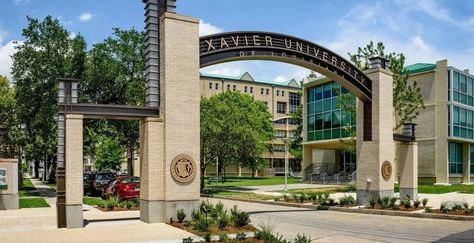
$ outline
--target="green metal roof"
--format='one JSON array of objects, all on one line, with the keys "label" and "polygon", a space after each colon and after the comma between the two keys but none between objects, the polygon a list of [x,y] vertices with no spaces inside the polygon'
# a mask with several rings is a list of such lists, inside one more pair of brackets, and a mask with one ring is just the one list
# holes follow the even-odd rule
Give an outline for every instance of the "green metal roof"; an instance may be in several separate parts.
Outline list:
[{"label": "green metal roof", "polygon": [[[249,72],[246,72],[242,74],[237,76],[233,76],[216,74],[200,73],[201,77],[213,78],[220,79],[233,80],[238,81],[249,82],[253,82],[245,79],[241,79]],[[254,80],[254,82],[267,84],[272,85],[286,86],[293,87],[300,87],[300,84],[293,79],[291,79],[284,82],[278,82],[266,80]]]},{"label": "green metal roof", "polygon": [[436,64],[426,63],[416,63],[405,67],[409,74],[411,74],[428,71],[434,70],[436,68]]}]

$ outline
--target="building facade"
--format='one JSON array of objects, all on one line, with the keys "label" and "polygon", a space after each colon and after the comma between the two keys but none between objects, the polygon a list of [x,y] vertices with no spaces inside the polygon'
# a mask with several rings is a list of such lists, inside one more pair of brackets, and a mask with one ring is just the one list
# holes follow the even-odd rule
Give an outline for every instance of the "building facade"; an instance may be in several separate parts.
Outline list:
[{"label": "building facade", "polygon": [[[264,102],[267,106],[269,111],[272,116],[275,133],[275,138],[272,142],[273,153],[269,152],[262,154],[262,158],[268,160],[268,168],[263,171],[259,171],[259,175],[283,175],[285,164],[285,149],[284,138],[288,136],[291,139],[294,135],[292,131],[296,129],[296,125],[291,117],[291,113],[295,111],[300,104],[301,88],[299,84],[294,79],[281,83],[270,81],[255,80],[248,72],[238,76],[229,76],[209,74],[201,74],[201,97],[209,97],[222,92],[230,91],[234,91],[253,96],[257,100]],[[250,176],[252,171],[236,166],[228,166],[226,169],[226,174],[232,176]],[[293,175],[298,175],[301,170],[301,165],[300,161],[295,159],[289,152],[289,164],[290,170]],[[211,164],[206,167],[206,175],[215,175],[215,167]]]},{"label": "building facade", "polygon": [[[468,70],[461,70],[448,65],[448,60],[442,60],[435,63],[417,63],[406,67],[409,74],[408,82],[412,85],[415,81],[419,88],[425,104],[425,109],[420,109],[419,114],[413,122],[416,124],[416,138],[418,145],[418,178],[420,184],[468,184],[474,181],[474,117],[474,75],[470,74]],[[344,129],[338,130],[343,126],[355,126],[355,122],[345,116],[343,112],[335,108],[334,101],[337,101],[337,92],[330,92],[330,86],[334,89],[340,89],[338,84],[326,78],[320,78],[315,80],[309,80],[303,84],[303,91],[305,126],[303,141],[306,153],[310,153],[312,161],[302,164],[309,164],[308,168],[303,168],[306,174],[320,174],[325,173],[332,175],[356,171],[356,163],[355,154],[346,152],[348,150],[344,143],[350,140],[350,134],[344,133]],[[344,88],[340,88],[342,93],[346,92]]]}]

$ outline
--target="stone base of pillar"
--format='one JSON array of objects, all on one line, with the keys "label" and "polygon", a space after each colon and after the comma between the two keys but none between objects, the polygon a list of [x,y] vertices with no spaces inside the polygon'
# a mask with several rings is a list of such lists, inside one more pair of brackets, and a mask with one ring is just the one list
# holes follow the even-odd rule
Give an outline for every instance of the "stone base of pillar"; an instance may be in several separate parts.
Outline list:
[{"label": "stone base of pillar", "polygon": [[184,209],[185,214],[189,217],[191,216],[191,212],[199,207],[199,200],[173,201],[154,201],[140,200],[140,220],[147,223],[170,223],[171,219],[177,220],[176,213],[178,209]]},{"label": "stone base of pillar", "polygon": [[461,183],[461,185],[474,185],[474,183],[473,182],[470,182],[466,183]]},{"label": "stone base of pillar", "polygon": [[418,199],[418,189],[416,188],[400,188],[400,191],[399,196],[400,200],[408,199],[407,198],[407,194],[409,198],[409,199],[414,200]]},{"label": "stone base of pillar", "polygon": [[0,194],[0,210],[4,210],[19,209],[19,198],[18,194]]},{"label": "stone base of pillar", "polygon": [[357,200],[357,205],[368,205],[369,200],[372,198],[378,199],[376,198],[381,197],[393,197],[393,190],[378,190],[374,191],[358,190],[356,196],[357,194],[356,202]]},{"label": "stone base of pillar", "polygon": [[68,229],[81,228],[85,227],[84,226],[83,217],[83,206],[81,205],[66,205],[66,224]]}]

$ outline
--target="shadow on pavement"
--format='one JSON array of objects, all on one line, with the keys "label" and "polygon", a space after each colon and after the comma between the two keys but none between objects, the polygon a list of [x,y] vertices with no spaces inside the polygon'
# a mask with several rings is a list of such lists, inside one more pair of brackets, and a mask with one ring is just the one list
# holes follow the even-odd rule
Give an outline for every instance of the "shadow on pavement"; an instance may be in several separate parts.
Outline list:
[{"label": "shadow on pavement", "polygon": [[466,231],[465,231],[458,233],[449,235],[449,236],[442,238],[434,242],[440,242],[438,243],[445,242],[458,242],[462,243],[466,242],[474,242],[474,229]]},{"label": "shadow on pavement", "polygon": [[91,220],[85,219],[83,220],[84,224],[84,227],[91,223],[104,222],[110,222],[121,221],[134,220],[138,220],[141,218],[139,217],[125,217],[127,218],[122,218],[104,219],[95,219]]}]

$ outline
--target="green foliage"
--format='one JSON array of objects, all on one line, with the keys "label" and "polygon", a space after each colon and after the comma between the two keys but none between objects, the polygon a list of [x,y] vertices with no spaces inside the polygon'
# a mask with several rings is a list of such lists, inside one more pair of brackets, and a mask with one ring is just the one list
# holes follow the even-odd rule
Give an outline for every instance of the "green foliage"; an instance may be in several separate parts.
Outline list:
[{"label": "green foliage", "polygon": [[228,226],[230,222],[230,218],[228,214],[226,213],[222,214],[218,219],[217,222],[217,226],[219,229],[223,229],[227,227]]},{"label": "green foliage", "polygon": [[182,242],[185,243],[193,243],[193,239],[190,237],[186,238],[184,238]]},{"label": "green foliage", "polygon": [[297,235],[294,241],[296,243],[311,243],[312,241],[311,236],[304,234],[300,235],[302,234],[297,234]]},{"label": "green foliage", "polygon": [[430,207],[425,207],[425,212],[430,213],[432,212],[432,208]]},{"label": "green foliage", "polygon": [[412,204],[410,199],[404,199],[406,200],[402,200],[401,203],[404,207],[404,208],[408,209],[412,207]]},{"label": "green foliage", "polygon": [[105,207],[109,210],[113,210],[114,208],[119,206],[120,202],[120,201],[119,197],[115,196],[112,196],[107,199],[105,203]]},{"label": "green foliage", "polygon": [[395,197],[391,197],[393,198],[390,198],[389,206],[390,208],[394,208],[396,204],[397,198]]},{"label": "green foliage", "polygon": [[193,227],[194,229],[200,232],[208,232],[212,224],[212,219],[208,218],[203,215],[201,215],[196,221]]},{"label": "green foliage", "polygon": [[22,208],[37,208],[46,207],[50,207],[50,205],[46,202],[44,198],[20,198],[19,201],[19,207]]},{"label": "green foliage", "polygon": [[422,95],[416,81],[411,84],[408,81],[408,71],[404,68],[405,64],[405,57],[403,54],[391,53],[385,53],[385,47],[382,42],[377,43],[376,47],[372,41],[368,45],[362,48],[359,47],[357,53],[353,54],[349,53],[350,59],[357,67],[363,70],[369,69],[369,62],[370,58],[379,56],[387,59],[390,63],[389,68],[393,75],[394,82],[393,87],[393,105],[396,119],[395,130],[405,123],[413,121],[419,113],[420,108],[424,108],[424,104]]},{"label": "green foliage", "polygon": [[300,195],[299,200],[300,203],[303,203],[308,200],[308,198],[306,194],[304,193]]},{"label": "green foliage", "polygon": [[236,239],[242,241],[246,239],[247,237],[247,236],[244,232],[240,232],[236,234]]},{"label": "green foliage", "polygon": [[19,124],[17,117],[16,110],[16,104],[14,94],[14,89],[10,85],[9,80],[5,77],[0,75],[0,157],[11,158],[15,158],[18,151],[18,146],[22,139]]},{"label": "green foliage", "polygon": [[418,208],[420,206],[421,202],[421,201],[417,199],[417,200],[414,201],[413,204],[415,208]]},{"label": "green foliage", "polygon": [[[302,102],[304,101],[301,101],[301,103],[297,108],[295,112],[291,113],[291,116],[297,128],[293,130],[294,137],[292,139],[289,146],[289,152],[293,155],[295,159],[301,160],[303,157],[303,149],[302,145],[303,139],[302,132],[303,134],[303,107]],[[312,72],[309,76],[310,77],[316,74]],[[301,97],[302,97],[301,92],[297,94]]]},{"label": "green foliage", "polygon": [[227,91],[201,100],[201,136],[201,154],[203,157],[201,165],[205,167],[207,163],[213,163],[216,157],[219,158],[219,165],[223,170],[227,164],[238,164],[248,168],[253,171],[265,167],[265,161],[260,158],[261,153],[270,150],[267,142],[272,140],[274,136],[274,132],[271,120],[271,115],[263,102],[254,100],[252,96],[242,94],[238,92]]},{"label": "green foliage", "polygon": [[191,218],[193,221],[197,221],[201,216],[202,215],[200,211],[201,210],[197,210],[193,209],[191,213]]},{"label": "green foliage", "polygon": [[103,137],[97,146],[95,154],[95,161],[94,165],[97,169],[99,171],[112,170],[116,171],[120,169],[121,164],[124,162],[125,158],[124,153],[125,153],[125,149],[118,140],[107,137]]},{"label": "green foliage", "polygon": [[353,196],[349,195],[345,195],[339,198],[339,203],[342,207],[343,206],[355,205],[356,201]]},{"label": "green foliage", "polygon": [[62,77],[73,78],[81,78],[84,67],[84,58],[86,46],[85,42],[81,35],[71,38],[70,33],[61,26],[59,20],[47,15],[42,21],[27,16],[28,26],[22,30],[23,43],[15,47],[16,51],[12,58],[13,62],[12,72],[15,82],[16,113],[22,124],[23,141],[21,143],[27,155],[27,159],[36,161],[43,160],[47,154],[50,161],[56,149],[57,122],[57,98],[58,92],[57,79]]},{"label": "green foliage", "polygon": [[375,197],[371,197],[369,200],[369,204],[371,208],[375,208],[375,207],[377,203],[377,199]]},{"label": "green foliage", "polygon": [[428,199],[427,198],[423,198],[422,201],[423,208],[424,206],[425,208],[428,202]]},{"label": "green foliage", "polygon": [[179,223],[182,223],[186,217],[186,212],[185,214],[184,209],[178,209],[177,212],[177,218]]},{"label": "green foliage", "polygon": [[227,234],[220,234],[219,237],[219,242],[225,242],[225,243],[230,241],[230,239]]}]

